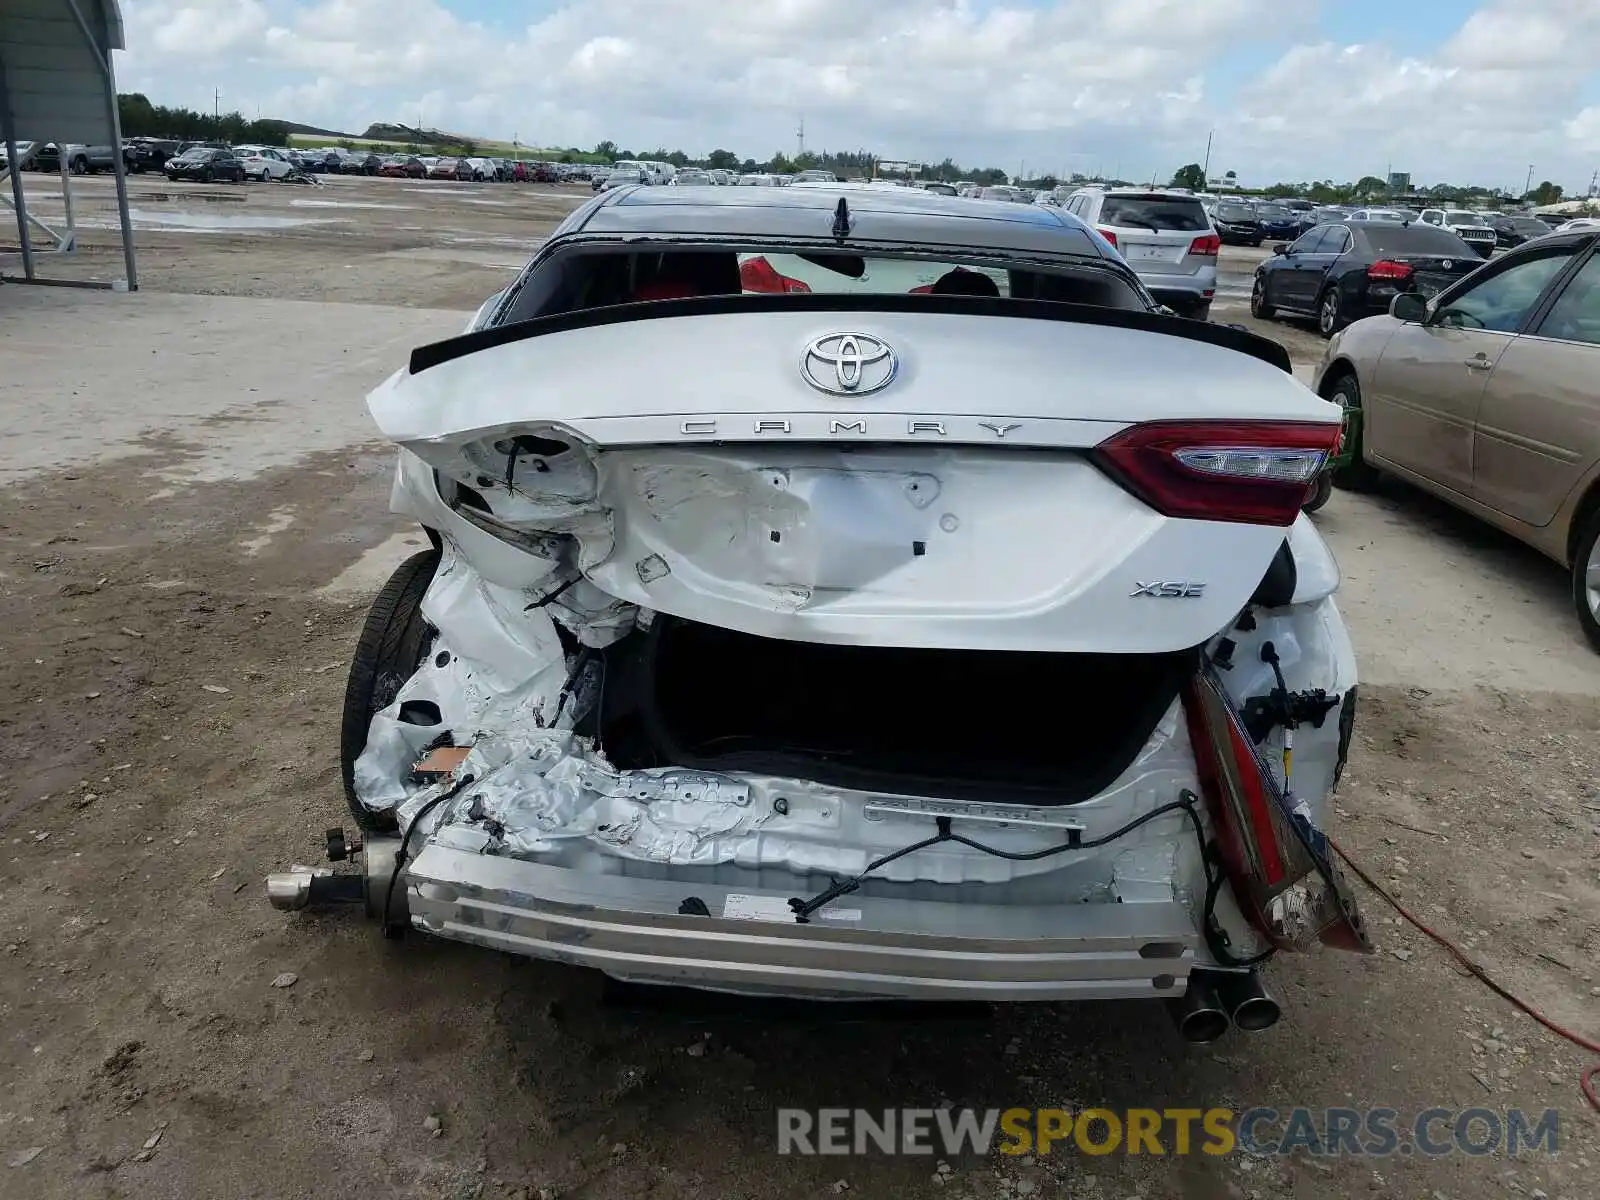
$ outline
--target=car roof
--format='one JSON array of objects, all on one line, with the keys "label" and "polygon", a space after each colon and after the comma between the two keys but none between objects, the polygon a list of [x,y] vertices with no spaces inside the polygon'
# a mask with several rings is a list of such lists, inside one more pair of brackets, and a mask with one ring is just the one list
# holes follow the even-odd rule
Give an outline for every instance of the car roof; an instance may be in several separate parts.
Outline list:
[{"label": "car roof", "polygon": [[1118,187],[1102,189],[1084,189],[1112,197],[1157,198],[1168,200],[1191,200],[1198,203],[1201,198],[1190,192],[1180,192],[1165,188]]},{"label": "car roof", "polygon": [[559,232],[564,235],[633,237],[655,235],[680,239],[696,235],[714,238],[830,238],[840,202],[844,202],[851,221],[849,241],[923,242],[938,245],[1119,260],[1105,253],[1083,223],[1059,210],[1007,202],[960,199],[908,188],[816,184],[778,188],[692,191],[637,186],[613,190],[574,215],[572,227]]}]

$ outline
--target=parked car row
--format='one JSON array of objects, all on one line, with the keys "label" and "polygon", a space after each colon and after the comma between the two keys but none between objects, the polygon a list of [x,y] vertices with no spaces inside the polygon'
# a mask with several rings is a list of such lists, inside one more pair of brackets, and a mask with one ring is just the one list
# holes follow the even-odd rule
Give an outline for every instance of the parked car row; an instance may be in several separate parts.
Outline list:
[{"label": "parked car row", "polygon": [[594,168],[581,164],[562,164],[497,157],[420,155],[407,153],[387,154],[336,147],[321,147],[280,152],[306,172],[474,182],[562,182],[586,180]]},{"label": "parked car row", "polygon": [[[72,173],[80,175],[113,170],[115,165],[114,149],[108,144],[97,145],[28,141],[18,141],[16,145],[17,169],[56,173],[64,168]],[[124,168],[130,170],[134,169],[133,149],[125,142],[123,146]],[[5,145],[0,142],[0,170],[10,166]]]},{"label": "parked car row", "polygon": [[229,146],[219,143],[180,143],[158,139],[139,139],[129,143],[130,170],[162,170],[170,179],[200,181],[276,181],[313,174],[335,174],[416,179],[448,179],[471,182],[556,182],[588,177],[593,167],[499,158],[390,154],[339,148],[289,148],[254,145]]}]

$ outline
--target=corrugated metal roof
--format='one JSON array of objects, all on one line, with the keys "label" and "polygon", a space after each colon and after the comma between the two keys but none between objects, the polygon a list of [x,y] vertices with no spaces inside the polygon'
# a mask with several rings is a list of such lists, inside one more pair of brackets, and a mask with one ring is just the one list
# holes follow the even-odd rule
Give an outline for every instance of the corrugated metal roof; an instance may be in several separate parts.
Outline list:
[{"label": "corrugated metal roof", "polygon": [[[0,0],[0,76],[4,81],[5,94],[0,96],[0,140],[8,133],[18,141],[49,141],[106,144],[112,137],[105,96],[110,81],[96,57],[124,47],[123,22],[117,0]],[[91,47],[74,12],[74,5],[97,44]],[[7,112],[11,128],[5,129]]]}]

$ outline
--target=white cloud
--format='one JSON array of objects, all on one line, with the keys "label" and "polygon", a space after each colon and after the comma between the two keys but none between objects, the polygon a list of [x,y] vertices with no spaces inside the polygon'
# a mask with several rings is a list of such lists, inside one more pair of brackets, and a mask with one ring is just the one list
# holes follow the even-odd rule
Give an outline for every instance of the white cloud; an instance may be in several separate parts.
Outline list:
[{"label": "white cloud", "polygon": [[127,35],[130,45],[147,38],[158,54],[174,57],[247,52],[268,27],[267,11],[257,0],[208,0],[180,3],[154,1],[129,6]]},{"label": "white cloud", "polygon": [[[1393,164],[1423,177],[1497,179],[1524,169],[1530,155],[1574,176],[1595,141],[1594,96],[1583,97],[1600,61],[1600,4],[1593,0],[1487,0],[1457,25],[1442,24],[1434,51],[1401,56],[1383,44],[1336,45],[1317,36],[1322,0],[568,0],[520,27],[491,27],[453,15],[448,0],[141,0],[131,5],[123,82],[166,102],[209,105],[212,80],[194,79],[196,46],[224,90],[224,106],[357,131],[374,120],[416,121],[474,135],[572,146],[609,138],[631,148],[679,147],[697,154],[722,146],[759,158],[794,144],[794,126],[803,115],[811,146],[874,148],[888,155],[1010,165],[1023,158],[1055,169],[1166,173],[1198,156],[1212,127],[1220,150],[1248,179],[1350,177]],[[1268,38],[1282,48],[1278,60],[1251,80],[1232,77],[1242,53],[1255,57]]]},{"label": "white cloud", "polygon": [[1584,162],[1578,147],[1592,131],[1579,111],[1583,90],[1596,82],[1596,64],[1600,64],[1600,7],[1591,0],[1488,0],[1445,36],[1433,54],[1402,56],[1383,44],[1337,45],[1326,43],[1296,45],[1238,94],[1242,151],[1266,178],[1310,179],[1384,173],[1386,168],[1409,171],[1417,181],[1444,181],[1521,189],[1531,162],[1537,179],[1552,178],[1571,188],[1587,184],[1591,165]]}]

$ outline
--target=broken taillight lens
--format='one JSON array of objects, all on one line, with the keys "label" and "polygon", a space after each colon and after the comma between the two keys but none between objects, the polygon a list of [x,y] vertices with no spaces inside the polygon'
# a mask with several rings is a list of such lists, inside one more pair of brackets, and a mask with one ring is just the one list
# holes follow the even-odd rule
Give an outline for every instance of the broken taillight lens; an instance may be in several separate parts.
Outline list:
[{"label": "broken taillight lens", "polygon": [[1094,455],[1102,467],[1153,508],[1167,516],[1203,520],[1286,526],[1293,524],[1315,478],[1337,445],[1341,427],[1338,423],[1255,421],[1173,421],[1138,424],[1100,443]]},{"label": "broken taillight lens", "polygon": [[1248,733],[1233,701],[1209,668],[1196,676],[1183,697],[1198,776],[1213,820],[1223,867],[1241,912],[1269,943],[1280,950],[1306,950],[1319,943],[1350,950],[1372,950],[1356,900],[1335,861],[1326,835],[1312,823],[1310,809],[1287,796]]},{"label": "broken taillight lens", "polygon": [[780,274],[765,257],[758,256],[745,260],[740,266],[741,286],[744,292],[765,294],[808,293],[812,290],[802,281]]}]

